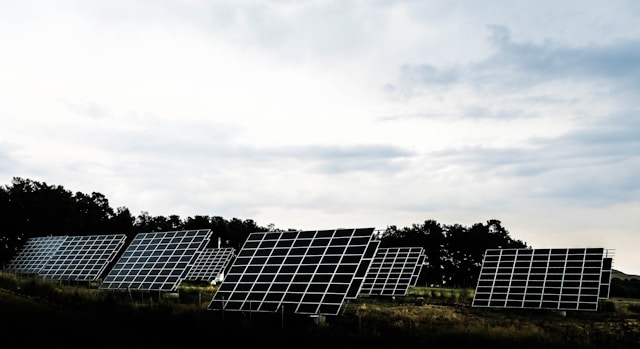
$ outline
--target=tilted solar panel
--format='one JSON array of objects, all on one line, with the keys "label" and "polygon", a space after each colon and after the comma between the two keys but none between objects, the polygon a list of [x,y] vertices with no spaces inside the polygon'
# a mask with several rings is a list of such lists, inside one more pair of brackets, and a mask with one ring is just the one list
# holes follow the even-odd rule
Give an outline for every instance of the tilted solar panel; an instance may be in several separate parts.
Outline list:
[{"label": "tilted solar panel", "polygon": [[364,281],[369,270],[374,257],[380,244],[380,240],[372,240],[369,244],[362,258],[356,274],[355,274],[345,297],[346,300],[352,299],[356,299],[361,292]]},{"label": "tilted solar panel", "polygon": [[361,293],[369,295],[402,296],[407,294],[409,288],[415,286],[425,257],[424,247],[393,247],[378,249],[364,282]]},{"label": "tilted solar panel", "polygon": [[200,281],[212,282],[221,278],[229,265],[235,256],[235,248],[228,247],[230,248],[208,248],[204,249],[188,272],[184,279],[185,280]]},{"label": "tilted solar panel", "polygon": [[49,259],[38,273],[42,278],[58,280],[95,281],[100,277],[108,265],[115,257],[125,243],[126,238],[126,234],[111,234],[109,235],[99,235],[71,236],[67,237]]},{"label": "tilted solar panel", "polygon": [[9,263],[6,269],[9,272],[17,274],[38,274],[42,268],[51,257],[58,249],[67,237],[68,236],[48,236],[46,237],[33,237],[28,239]]},{"label": "tilted solar panel", "polygon": [[[217,310],[268,312],[284,311],[302,314],[313,314],[336,315],[340,310],[344,300],[348,298],[349,292],[357,295],[371,259],[375,254],[378,241],[374,241],[373,228],[345,229],[310,231],[260,232],[250,234],[232,264],[227,275],[210,302],[208,309]],[[367,254],[370,256],[368,261],[364,258]]]},{"label": "tilted solar panel", "polygon": [[598,301],[601,297],[603,282],[603,270],[607,268],[606,250],[602,248],[558,248],[554,249],[488,249],[485,254],[472,305],[476,307],[502,307],[556,309],[561,310],[597,310]]},{"label": "tilted solar panel", "polygon": [[410,287],[414,287],[416,286],[425,263],[426,257],[426,252],[423,248],[420,254],[419,259],[416,265],[416,267],[414,271],[410,285]]},{"label": "tilted solar panel", "polygon": [[[613,257],[605,257],[603,261],[602,273],[600,283],[600,288],[599,299],[607,299],[609,298],[611,282],[612,272]],[[608,252],[607,255],[611,255]]]},{"label": "tilted solar panel", "polygon": [[138,234],[128,246],[103,281],[99,288],[104,289],[131,289],[169,291],[175,291],[198,256],[208,244],[211,234],[211,230],[189,230]]}]

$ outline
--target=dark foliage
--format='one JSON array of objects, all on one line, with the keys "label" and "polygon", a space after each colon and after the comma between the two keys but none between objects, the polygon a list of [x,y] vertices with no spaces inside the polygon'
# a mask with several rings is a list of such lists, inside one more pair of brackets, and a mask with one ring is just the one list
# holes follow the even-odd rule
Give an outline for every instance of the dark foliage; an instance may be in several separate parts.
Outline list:
[{"label": "dark foliage", "polygon": [[634,278],[630,279],[626,279],[614,278],[612,280],[610,292],[611,296],[627,298],[633,298],[640,299],[640,279]]},{"label": "dark foliage", "polygon": [[490,248],[526,248],[527,246],[524,242],[512,239],[499,220],[487,220],[486,224],[477,223],[468,228],[459,224],[449,225],[442,225],[433,220],[428,220],[421,224],[417,224],[401,229],[391,225],[381,236],[381,247],[400,246],[421,246],[425,248],[427,260],[418,280],[418,285],[469,288],[475,287],[485,251]]}]

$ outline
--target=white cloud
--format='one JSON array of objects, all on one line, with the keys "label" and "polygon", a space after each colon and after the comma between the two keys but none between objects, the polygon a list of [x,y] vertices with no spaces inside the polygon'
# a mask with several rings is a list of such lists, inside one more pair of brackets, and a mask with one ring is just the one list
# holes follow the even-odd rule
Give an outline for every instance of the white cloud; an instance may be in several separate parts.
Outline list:
[{"label": "white cloud", "polygon": [[407,226],[433,218],[441,223],[469,225],[499,218],[512,235],[536,247],[568,245],[578,241],[616,250],[617,269],[640,275],[640,263],[632,248],[638,203],[635,177],[640,167],[637,130],[639,75],[640,6],[629,1],[495,2],[492,6],[472,1],[438,3],[405,1],[343,2],[166,1],[59,2],[27,1],[0,3],[1,92],[0,117],[0,177],[8,184],[15,176],[61,185],[72,191],[103,193],[114,207],[126,206],[135,214],[195,216],[204,215],[251,219],[263,226],[273,223],[279,228],[316,229],[355,226]]}]

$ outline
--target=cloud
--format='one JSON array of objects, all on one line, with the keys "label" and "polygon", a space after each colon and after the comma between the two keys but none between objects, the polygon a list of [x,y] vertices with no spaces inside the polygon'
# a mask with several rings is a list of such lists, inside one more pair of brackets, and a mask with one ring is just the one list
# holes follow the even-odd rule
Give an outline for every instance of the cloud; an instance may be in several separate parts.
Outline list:
[{"label": "cloud", "polygon": [[640,120],[632,113],[609,116],[568,132],[557,137],[532,138],[518,147],[493,148],[484,146],[451,148],[435,152],[431,155],[440,158],[445,158],[447,162],[457,163],[470,173],[476,173],[485,178],[498,178],[509,181],[518,178],[523,183],[520,187],[519,193],[525,197],[567,201],[574,205],[588,207],[607,207],[625,202],[629,203],[637,201],[640,191],[637,187],[637,174],[640,169],[640,134],[634,131],[640,129]]},{"label": "cloud", "polygon": [[502,93],[514,95],[520,92],[534,90],[536,86],[568,81],[577,84],[597,85],[606,84],[610,94],[622,93],[626,95],[639,92],[640,70],[640,41],[631,39],[602,44],[594,44],[576,47],[547,40],[541,44],[530,42],[521,43],[514,41],[508,28],[496,25],[488,25],[488,40],[495,52],[483,60],[472,62],[466,65],[457,65],[440,67],[429,64],[403,64],[400,73],[400,80],[396,83],[389,83],[385,87],[388,92],[408,97],[430,93],[431,89],[440,87],[444,88],[462,84],[469,85],[479,93]]},{"label": "cloud", "polygon": [[503,71],[514,75],[516,79],[524,79],[530,83],[538,83],[552,80],[573,79],[597,79],[631,81],[635,81],[640,73],[640,40],[627,40],[604,44],[594,44],[582,47],[563,46],[550,40],[541,45],[532,43],[519,43],[512,41],[511,36],[507,28],[499,26],[489,26],[490,34],[490,41],[496,49],[496,53],[484,62],[479,63],[474,70]]}]

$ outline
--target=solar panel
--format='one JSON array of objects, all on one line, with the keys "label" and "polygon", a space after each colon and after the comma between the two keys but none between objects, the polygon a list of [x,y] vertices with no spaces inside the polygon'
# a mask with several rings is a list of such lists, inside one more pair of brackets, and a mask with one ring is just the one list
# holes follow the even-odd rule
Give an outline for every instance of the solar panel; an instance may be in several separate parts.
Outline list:
[{"label": "solar panel", "polygon": [[222,280],[224,273],[235,255],[235,248],[228,247],[230,248],[205,248],[188,272],[184,279],[187,280],[212,282],[218,280]]},{"label": "solar panel", "polygon": [[[607,299],[609,298],[611,282],[612,271],[613,257],[607,257],[603,259],[603,264],[601,277],[600,284],[600,290],[599,299]],[[611,251],[608,251],[607,255],[612,255]]]},{"label": "solar panel", "polygon": [[403,296],[407,294],[409,288],[415,286],[425,258],[425,252],[423,247],[393,247],[378,249],[364,282],[362,289],[362,294],[373,295],[396,296]]},{"label": "solar panel", "polygon": [[365,252],[358,267],[356,274],[355,274],[345,297],[345,299],[356,299],[360,293],[365,279],[377,250],[379,246],[380,242],[379,240],[374,240],[369,243]]},{"label": "solar panel", "polygon": [[66,238],[66,236],[49,236],[45,237],[35,237],[29,238],[9,263],[7,267],[7,271],[17,274],[37,274],[49,259],[57,250]]},{"label": "solar panel", "polygon": [[485,254],[472,305],[474,307],[533,308],[567,310],[597,310],[598,300],[602,298],[605,286],[602,279],[607,279],[606,273],[610,274],[611,267],[606,257],[607,250],[600,248],[557,248],[555,249],[488,249]]},{"label": "solar panel", "polygon": [[108,235],[69,236],[61,243],[59,247],[47,261],[38,273],[42,278],[58,280],[95,281],[100,277],[108,265],[115,257],[125,243],[126,238],[126,234],[112,234]]},{"label": "solar panel", "polygon": [[132,289],[166,291],[175,291],[191,266],[208,243],[212,230],[186,230],[182,231],[175,231],[137,234],[127,247],[98,288],[105,289]]},{"label": "solar panel", "polygon": [[414,287],[416,286],[420,276],[423,267],[426,259],[426,251],[423,249],[420,254],[418,258],[419,258],[414,271],[410,285],[410,287]]},{"label": "solar panel", "polygon": [[[353,294],[356,296],[378,244],[373,235],[373,228],[310,231],[258,232],[250,234],[234,261],[227,275],[210,302],[208,309],[257,312],[267,312],[286,311],[301,314],[314,314],[335,315],[340,311],[343,301]],[[363,258],[370,255],[369,261]]]}]

